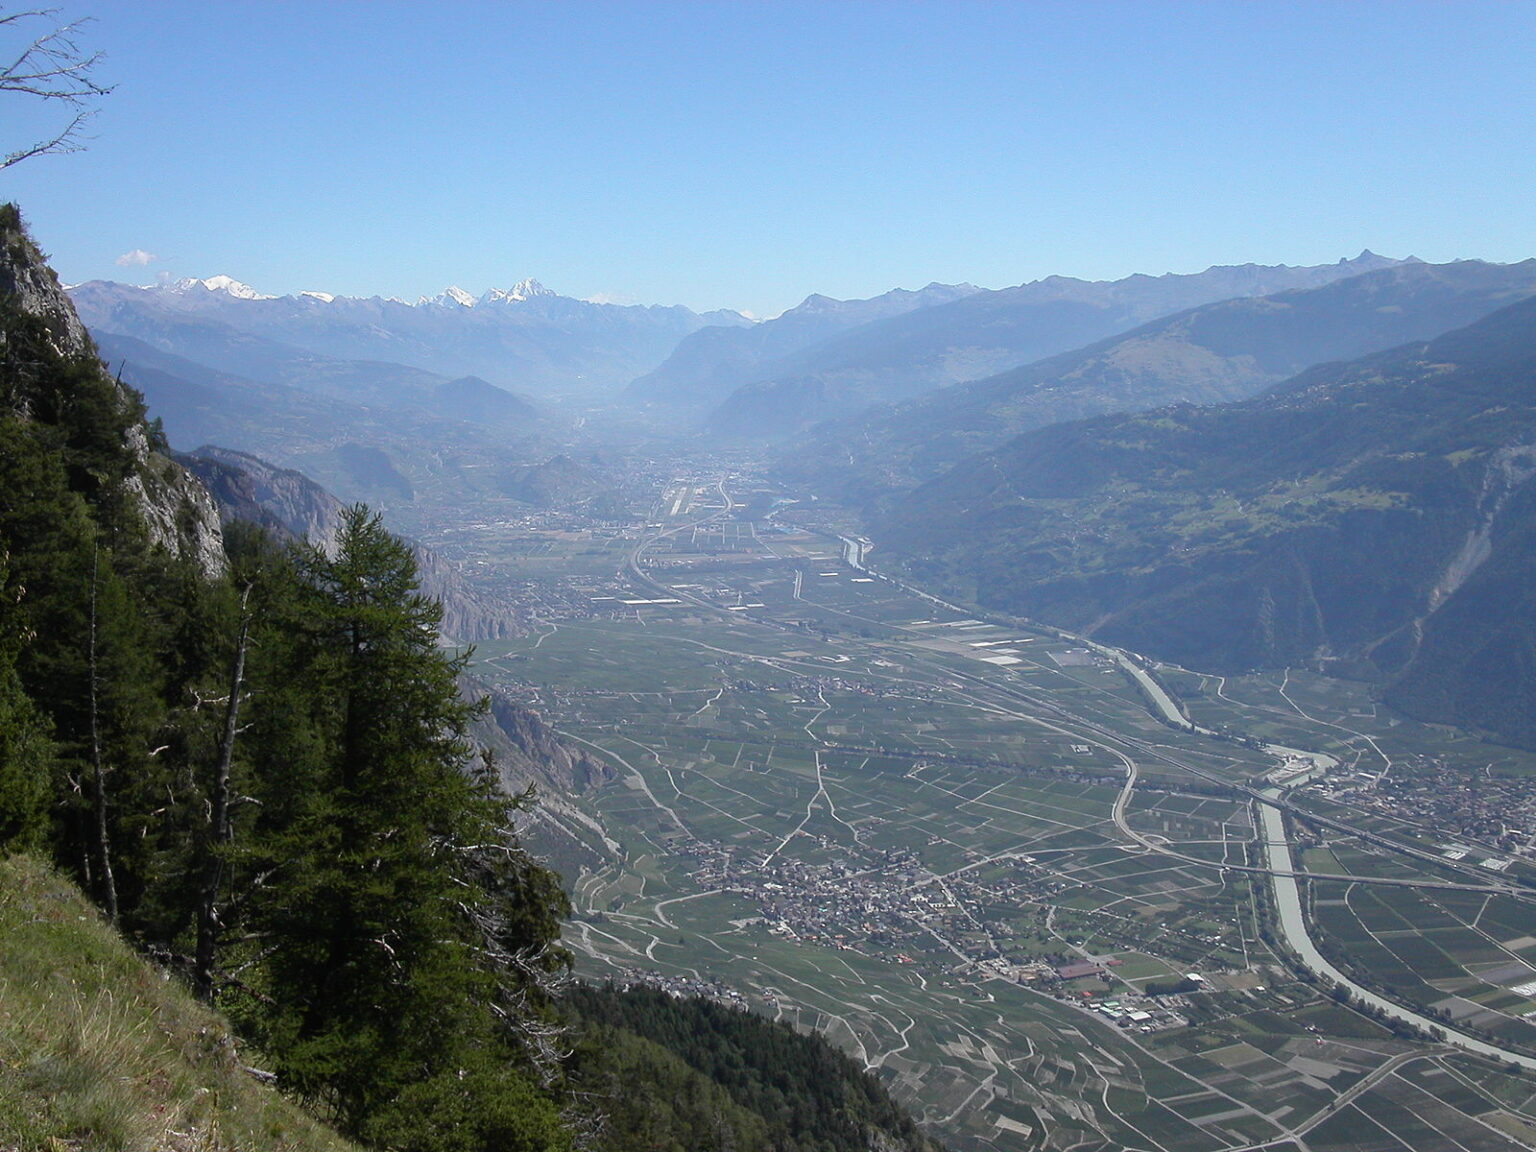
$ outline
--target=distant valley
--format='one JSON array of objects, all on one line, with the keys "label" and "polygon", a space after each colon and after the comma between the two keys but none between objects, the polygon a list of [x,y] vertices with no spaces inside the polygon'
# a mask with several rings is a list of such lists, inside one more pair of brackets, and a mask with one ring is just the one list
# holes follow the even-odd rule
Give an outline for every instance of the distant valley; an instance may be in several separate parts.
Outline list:
[{"label": "distant valley", "polygon": [[[779,484],[838,508],[911,575],[992,607],[1082,631],[1194,667],[1221,670],[1314,663],[1390,685],[1390,697],[1426,716],[1528,741],[1522,678],[1503,701],[1464,686],[1513,623],[1480,624],[1488,581],[1506,580],[1523,531],[1525,421],[1519,389],[1483,398],[1504,414],[1465,445],[1478,409],[1442,411],[1417,382],[1443,347],[1460,349],[1446,380],[1503,381],[1520,356],[1521,311],[1499,311],[1536,293],[1536,263],[1435,265],[1366,254],[1313,268],[1238,266],[1093,284],[1060,276],[998,291],[946,284],[844,302],[816,295],[770,322],[676,308],[622,308],[562,298],[530,281],[476,298],[456,290],[413,304],[326,296],[266,297],[227,277],[142,289],[94,281],[71,292],[109,363],[146,396],[175,446],[219,445],[304,471],[343,498],[382,505],[406,529],[431,532],[471,515],[583,513],[622,521],[653,450],[766,457]],[[1388,460],[1456,460],[1450,472]]]}]

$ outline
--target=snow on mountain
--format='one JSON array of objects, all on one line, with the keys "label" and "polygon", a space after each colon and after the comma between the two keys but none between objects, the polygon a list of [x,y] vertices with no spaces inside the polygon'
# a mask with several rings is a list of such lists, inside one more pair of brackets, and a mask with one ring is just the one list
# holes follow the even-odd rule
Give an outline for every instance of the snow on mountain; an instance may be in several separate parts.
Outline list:
[{"label": "snow on mountain", "polygon": [[451,380],[474,376],[519,393],[619,387],[661,363],[681,339],[701,327],[744,323],[731,313],[699,315],[684,307],[596,305],[566,298],[529,279],[476,296],[457,286],[411,303],[379,297],[361,298],[314,291],[271,297],[225,275],[138,288],[103,280],[76,286],[73,299],[87,325],[144,341],[160,349],[238,375],[266,380],[277,369],[255,354],[259,346],[235,333],[311,354],[360,364],[394,364],[435,373]]},{"label": "snow on mountain", "polygon": [[260,293],[250,286],[225,275],[218,275],[205,279],[187,278],[176,281],[171,287],[173,291],[183,294],[201,289],[210,292],[221,292],[233,298],[252,300],[277,299],[275,296]]},{"label": "snow on mountain", "polygon": [[[263,293],[227,275],[217,275],[206,278],[188,277],[168,283],[139,286],[142,291],[184,298],[188,306],[215,293],[224,298],[249,301],[298,300],[345,308],[355,305],[399,304],[414,308],[465,308],[519,304],[538,299],[560,300],[560,294],[532,278],[521,279],[508,288],[492,288],[477,296],[455,285],[435,295],[422,295],[412,302],[396,297],[355,297],[308,289],[286,297]],[[740,324],[746,318],[742,313],[720,310],[702,315],[707,323]],[[605,306],[636,307],[635,302],[598,296],[579,302]]]},{"label": "snow on mountain", "polygon": [[482,305],[502,303],[520,303],[536,297],[553,297],[559,294],[532,279],[524,279],[508,289],[491,289],[477,297],[456,286],[451,286],[436,296],[423,296],[416,302],[418,306],[435,305],[443,306],[450,304],[466,308],[472,308]]},{"label": "snow on mountain", "polygon": [[533,279],[525,279],[515,284],[512,288],[504,290],[494,289],[487,291],[480,299],[479,303],[514,302],[522,302],[537,296],[555,296],[555,292]]},{"label": "snow on mountain", "polygon": [[[508,289],[492,289],[477,297],[457,286],[450,286],[439,295],[419,297],[414,306],[451,304],[467,308],[488,304],[519,303],[538,297],[554,297],[559,294],[530,278],[519,281]],[[167,286],[170,292],[183,296],[198,292],[220,293],[231,298],[246,300],[273,300],[281,297],[259,292],[250,286],[227,275],[217,275],[206,278],[191,277],[178,280]],[[349,298],[321,291],[302,291],[297,296],[330,304]],[[404,303],[391,297],[391,302]]]}]

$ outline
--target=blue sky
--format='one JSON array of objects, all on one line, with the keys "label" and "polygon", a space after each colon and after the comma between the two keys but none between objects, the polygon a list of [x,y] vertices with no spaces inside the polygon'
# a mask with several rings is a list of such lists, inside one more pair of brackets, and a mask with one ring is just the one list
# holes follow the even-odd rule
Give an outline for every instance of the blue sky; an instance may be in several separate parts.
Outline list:
[{"label": "blue sky", "polygon": [[[532,275],[563,294],[776,313],[814,291],[845,298],[938,281],[1000,287],[1056,273],[1093,278],[1200,269],[1214,263],[1320,263],[1359,252],[1512,261],[1536,255],[1536,4],[1520,2],[1141,3],[871,2],[494,2],[63,0],[65,17],[93,16],[81,39],[106,54],[99,76],[118,87],[101,105],[88,152],[30,160],[0,174],[0,197],[17,200],[65,280],[228,274],[275,293],[312,289],[413,298],[456,284],[476,293]],[[0,152],[28,143],[40,110],[20,97],[0,95]]]}]

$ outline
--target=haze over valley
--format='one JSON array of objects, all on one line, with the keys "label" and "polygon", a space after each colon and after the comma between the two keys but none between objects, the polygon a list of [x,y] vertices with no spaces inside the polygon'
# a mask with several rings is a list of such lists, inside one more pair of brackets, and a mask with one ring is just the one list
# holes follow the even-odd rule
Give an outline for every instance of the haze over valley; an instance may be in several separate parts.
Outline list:
[{"label": "haze over valley", "polygon": [[30,32],[0,84],[20,111],[0,167],[0,763],[0,1147],[435,1152],[1507,1152],[1536,1147],[1536,254],[1529,246],[1529,12],[1514,5],[1193,8],[1185,5],[533,5],[135,8],[109,0],[86,23],[0,8],[0,38]]},{"label": "haze over valley", "polygon": [[[815,294],[774,320],[585,303],[536,289],[401,302],[266,297],[225,276],[141,290],[97,281],[70,290],[114,374],[141,391],[175,447],[232,511],[330,538],[342,501],[365,501],[424,546],[451,639],[477,642],[472,684],[496,702],[483,735],[543,797],[525,831],[567,877],[576,910],[566,933],[583,973],[702,994],[822,1031],[883,1077],[938,1138],[958,1147],[1133,1147],[1156,1131],[1169,1147],[1345,1146],[1375,1109],[1409,1106],[1393,1069],[1418,1050],[1466,1078],[1478,1052],[1517,1066],[1536,1057],[1536,947],[1523,939],[1536,847],[1525,645],[1530,372],[1536,365],[1536,261],[1431,263],[1366,254],[1311,268],[1240,266],[1098,283],[1055,277],[1005,290],[936,286],[844,302]],[[1430,1092],[1412,1106],[1470,1147],[1503,1147],[1477,1108]],[[1350,893],[1407,921],[1436,917],[1446,938],[1401,945]],[[1218,1076],[1203,1050],[1252,1052]],[[1347,1106],[1330,1103],[1335,1086],[1359,1083]],[[1313,895],[1296,912],[1294,873]]]}]

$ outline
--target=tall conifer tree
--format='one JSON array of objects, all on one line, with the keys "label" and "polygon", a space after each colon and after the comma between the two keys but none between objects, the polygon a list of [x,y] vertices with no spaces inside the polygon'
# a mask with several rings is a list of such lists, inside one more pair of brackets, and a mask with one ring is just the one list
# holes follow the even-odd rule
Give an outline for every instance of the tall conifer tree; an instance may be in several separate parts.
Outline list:
[{"label": "tall conifer tree", "polygon": [[[565,906],[558,888],[510,839],[511,799],[484,774],[472,772],[467,730],[475,709],[460,698],[456,682],[465,662],[438,647],[439,606],[419,592],[412,552],[363,508],[348,511],[334,559],[311,547],[301,551],[291,597],[253,653],[260,678],[252,710],[262,714],[254,741],[262,803],[258,870],[268,876],[254,920],[273,952],[264,966],[269,1005],[262,1014],[267,1046],[286,1085],[331,1109],[344,1129],[384,1143],[393,1139],[378,1127],[402,1093],[420,1114],[440,1107],[493,1116],[499,1101],[555,1140],[554,1106],[510,1068],[518,1056],[499,1008],[508,985],[527,975],[500,961],[515,955],[538,966]],[[542,909],[503,916],[497,909],[510,893],[543,901]],[[465,1084],[479,1085],[473,1106],[462,1101]]]}]

